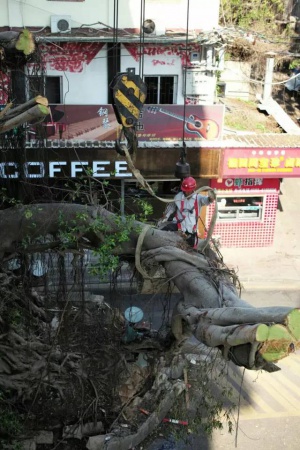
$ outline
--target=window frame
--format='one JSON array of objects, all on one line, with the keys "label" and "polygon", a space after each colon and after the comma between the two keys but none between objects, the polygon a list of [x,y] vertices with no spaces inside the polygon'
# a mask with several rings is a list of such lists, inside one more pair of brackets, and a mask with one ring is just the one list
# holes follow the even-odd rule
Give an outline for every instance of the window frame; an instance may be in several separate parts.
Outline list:
[{"label": "window frame", "polygon": [[[262,223],[264,219],[265,207],[266,201],[266,197],[264,194],[254,193],[256,194],[249,193],[245,194],[236,195],[230,194],[218,194],[218,212],[217,223],[223,223],[250,222],[258,222]],[[245,204],[239,204],[232,206],[226,206],[221,200],[228,199],[246,199],[249,198],[249,203]],[[256,200],[257,205],[253,204],[255,198]]]},{"label": "window frame", "polygon": [[146,74],[148,75],[144,75],[144,80],[147,85],[147,83],[146,78],[156,78],[158,79],[157,88],[157,101],[156,103],[152,101],[148,103],[146,98],[146,104],[162,104],[161,101],[161,95],[162,97],[161,88],[161,78],[173,78],[173,96],[172,103],[162,103],[165,104],[177,104],[178,88],[178,75],[169,74],[165,74],[161,75],[153,74],[154,75]]},{"label": "window frame", "polygon": [[[58,79],[59,87],[59,93],[60,101],[58,102],[53,102],[48,99],[49,104],[53,104],[54,105],[63,103],[63,77],[59,75],[45,75],[41,76],[37,75],[28,75],[27,79],[26,94],[27,99],[29,100],[33,97],[39,94],[44,96],[48,98],[47,93],[47,79],[51,79],[56,78]],[[36,93],[32,90],[30,88],[30,79],[32,79],[33,78],[40,79],[41,85],[41,92],[36,92]]]}]

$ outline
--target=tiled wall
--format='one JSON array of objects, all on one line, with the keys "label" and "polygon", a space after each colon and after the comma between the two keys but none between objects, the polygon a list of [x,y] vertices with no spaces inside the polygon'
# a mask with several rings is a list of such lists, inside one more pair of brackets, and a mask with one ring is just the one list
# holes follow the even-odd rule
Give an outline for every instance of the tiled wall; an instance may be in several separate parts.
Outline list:
[{"label": "tiled wall", "polygon": [[[273,192],[266,195],[265,209],[263,219],[263,221],[252,222],[248,221],[238,222],[221,222],[217,221],[214,229],[213,236],[219,236],[220,243],[222,248],[239,247],[265,247],[273,245],[278,197],[278,193],[273,193]],[[208,229],[214,209],[212,204],[207,210],[206,226]]]}]

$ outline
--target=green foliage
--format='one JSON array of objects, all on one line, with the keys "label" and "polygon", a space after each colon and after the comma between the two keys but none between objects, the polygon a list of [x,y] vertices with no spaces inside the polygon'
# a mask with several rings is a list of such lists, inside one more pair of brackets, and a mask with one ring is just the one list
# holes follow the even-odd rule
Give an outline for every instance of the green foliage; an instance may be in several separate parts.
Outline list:
[{"label": "green foliage", "polygon": [[[265,32],[274,30],[274,22],[276,18],[280,17],[280,15],[284,10],[284,0],[254,0],[246,2],[243,0],[221,0],[220,13],[220,23],[225,26],[239,26],[247,29],[251,28],[253,29],[264,30]],[[268,24],[268,30],[266,30],[266,24]]]},{"label": "green foliage", "polygon": [[22,446],[14,440],[23,432],[23,426],[20,418],[18,414],[14,411],[10,405],[6,400],[4,393],[0,390],[0,448],[4,448],[4,444],[10,444],[13,450],[21,450]]},{"label": "green foliage", "polygon": [[102,244],[98,249],[93,251],[93,255],[97,257],[97,263],[94,264],[90,270],[93,275],[98,275],[100,279],[106,277],[109,272],[116,270],[119,265],[119,257],[114,254],[114,250],[118,248],[119,245],[129,240],[130,234],[135,217],[133,216],[126,217],[126,220],[120,216],[116,216],[114,220],[114,227],[116,227],[116,231],[112,234],[108,234],[111,228],[103,224],[102,219],[97,219],[93,225],[93,231],[98,232],[105,232],[106,234]]},{"label": "green foliage", "polygon": [[9,196],[6,188],[1,188],[0,191],[0,205],[3,206],[4,204],[8,204],[10,206],[14,206],[20,202],[16,200],[16,199]]},{"label": "green foliage", "polygon": [[130,233],[136,216],[127,216],[126,219],[119,216],[112,218],[113,223],[109,225],[103,221],[102,217],[97,217],[92,221],[88,220],[90,215],[81,212],[77,214],[71,225],[65,219],[62,212],[59,216],[59,237],[62,243],[62,249],[66,249],[70,246],[75,247],[82,236],[91,233],[98,236],[102,236],[101,243],[98,249],[92,251],[97,258],[97,262],[92,266],[91,271],[92,275],[97,275],[101,278],[105,277],[110,271],[114,271],[119,266],[119,258],[113,254],[119,245],[129,240]]},{"label": "green foliage", "polygon": [[24,215],[27,220],[31,219],[33,215],[32,211],[30,209],[26,209]]},{"label": "green foliage", "polygon": [[295,68],[300,68],[300,59],[298,58],[299,59],[294,59],[294,60],[290,62],[289,67],[290,70],[297,69]]},{"label": "green foliage", "polygon": [[11,308],[8,312],[8,316],[6,319],[7,323],[15,327],[18,327],[22,321],[22,315],[19,309],[15,308]]},{"label": "green foliage", "polygon": [[187,408],[185,396],[184,394],[179,397],[169,416],[178,420],[184,420],[188,419],[188,428],[175,425],[172,431],[174,436],[182,440],[187,436],[187,432],[198,434],[201,432],[210,437],[214,430],[226,428],[230,434],[233,430],[232,414],[235,407],[232,398],[232,387],[227,382],[228,369],[227,364],[218,354],[213,360],[190,365],[188,369],[188,382],[191,386],[189,390],[189,397],[190,407]]},{"label": "green foliage", "polygon": [[263,124],[259,123],[257,123],[256,126],[257,129],[264,133],[266,132],[266,128]]},{"label": "green foliage", "polygon": [[145,200],[141,199],[139,199],[135,201],[135,202],[141,210],[141,212],[139,216],[139,220],[145,222],[146,222],[153,213],[153,206]]}]

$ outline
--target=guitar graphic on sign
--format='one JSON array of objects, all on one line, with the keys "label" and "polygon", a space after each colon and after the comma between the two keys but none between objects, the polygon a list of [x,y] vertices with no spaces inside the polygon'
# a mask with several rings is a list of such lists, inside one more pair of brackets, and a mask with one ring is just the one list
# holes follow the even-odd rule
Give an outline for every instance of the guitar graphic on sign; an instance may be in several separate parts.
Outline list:
[{"label": "guitar graphic on sign", "polygon": [[207,140],[212,140],[217,138],[219,133],[219,128],[218,124],[214,121],[209,119],[201,119],[197,116],[192,114],[188,117],[183,117],[167,110],[163,108],[155,106],[148,106],[147,111],[153,114],[159,112],[175,118],[185,122],[185,129],[190,133],[195,133],[199,136]]}]

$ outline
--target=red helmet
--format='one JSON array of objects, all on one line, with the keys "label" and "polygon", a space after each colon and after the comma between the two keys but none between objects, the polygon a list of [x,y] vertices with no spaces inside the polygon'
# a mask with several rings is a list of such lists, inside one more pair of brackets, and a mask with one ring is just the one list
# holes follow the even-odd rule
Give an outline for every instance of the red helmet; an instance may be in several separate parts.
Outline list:
[{"label": "red helmet", "polygon": [[196,180],[192,177],[186,177],[182,182],[181,186],[181,190],[184,192],[192,191],[196,189]]}]

